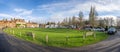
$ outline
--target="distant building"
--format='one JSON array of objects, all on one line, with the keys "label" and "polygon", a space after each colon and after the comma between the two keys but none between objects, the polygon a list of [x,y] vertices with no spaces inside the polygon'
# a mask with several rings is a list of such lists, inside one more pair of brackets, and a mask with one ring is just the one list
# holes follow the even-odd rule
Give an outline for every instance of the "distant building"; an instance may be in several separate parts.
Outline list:
[{"label": "distant building", "polygon": [[39,24],[31,22],[25,22],[25,20],[23,19],[14,19],[16,18],[9,20],[6,19],[0,20],[0,28],[6,28],[4,27],[13,28],[17,27],[21,28],[25,28],[29,27],[32,28],[39,27]]},{"label": "distant building", "polygon": [[39,24],[35,23],[26,23],[26,27],[31,28],[35,28],[39,27]]}]

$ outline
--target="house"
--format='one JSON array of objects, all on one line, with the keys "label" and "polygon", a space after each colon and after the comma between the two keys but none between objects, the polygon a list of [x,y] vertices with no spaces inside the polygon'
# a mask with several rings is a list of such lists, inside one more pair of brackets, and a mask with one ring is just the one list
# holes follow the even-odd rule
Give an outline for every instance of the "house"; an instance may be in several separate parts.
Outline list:
[{"label": "house", "polygon": [[6,19],[0,20],[0,28],[4,28],[8,27],[9,28],[13,28],[17,27],[20,28],[24,28],[31,27],[32,28],[39,27],[39,24],[30,22],[27,22],[23,19],[14,19],[16,18],[9,20]]},{"label": "house", "polygon": [[27,22],[26,27],[31,28],[35,28],[39,27],[39,24],[35,23],[28,23]]}]

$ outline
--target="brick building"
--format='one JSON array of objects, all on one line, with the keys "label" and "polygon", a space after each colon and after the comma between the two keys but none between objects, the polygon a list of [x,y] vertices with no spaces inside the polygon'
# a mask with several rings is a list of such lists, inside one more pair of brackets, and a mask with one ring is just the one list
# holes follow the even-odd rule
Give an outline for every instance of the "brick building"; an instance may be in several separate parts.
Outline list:
[{"label": "brick building", "polygon": [[26,27],[33,28],[39,27],[39,24],[31,22],[25,22],[25,20],[23,19],[14,19],[16,18],[9,20],[6,19],[0,20],[0,28],[8,27],[9,28],[16,28],[14,27],[26,28]]}]

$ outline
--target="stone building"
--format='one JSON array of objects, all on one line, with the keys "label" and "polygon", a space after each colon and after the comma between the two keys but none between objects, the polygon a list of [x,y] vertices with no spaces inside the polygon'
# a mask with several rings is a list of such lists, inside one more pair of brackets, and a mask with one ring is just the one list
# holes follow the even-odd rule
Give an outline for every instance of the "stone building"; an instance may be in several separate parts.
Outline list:
[{"label": "stone building", "polygon": [[36,23],[30,22],[29,22],[27,24],[26,22],[26,27],[31,28],[36,28],[40,26]]},{"label": "stone building", "polygon": [[17,27],[20,28],[25,28],[29,27],[30,28],[34,28],[39,27],[39,24],[30,22],[25,22],[25,20],[23,19],[14,19],[16,18],[9,20],[6,19],[0,20],[0,28],[6,28],[4,27],[13,28]]}]

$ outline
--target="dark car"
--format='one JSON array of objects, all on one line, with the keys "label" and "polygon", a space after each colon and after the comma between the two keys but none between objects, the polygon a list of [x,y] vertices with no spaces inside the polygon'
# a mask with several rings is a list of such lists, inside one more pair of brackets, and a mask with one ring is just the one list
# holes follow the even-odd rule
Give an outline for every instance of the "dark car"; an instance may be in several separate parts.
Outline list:
[{"label": "dark car", "polygon": [[115,34],[117,32],[116,28],[112,27],[108,29],[107,33],[110,34]]}]

